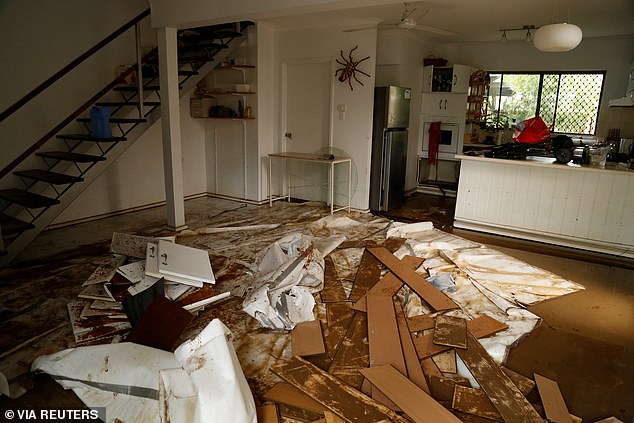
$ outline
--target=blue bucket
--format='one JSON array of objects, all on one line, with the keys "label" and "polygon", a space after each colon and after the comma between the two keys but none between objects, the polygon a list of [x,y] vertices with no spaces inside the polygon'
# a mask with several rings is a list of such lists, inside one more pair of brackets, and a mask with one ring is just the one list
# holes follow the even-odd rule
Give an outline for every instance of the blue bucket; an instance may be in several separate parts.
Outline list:
[{"label": "blue bucket", "polygon": [[90,112],[92,135],[98,138],[111,138],[112,134],[110,124],[110,109],[107,107],[93,107]]}]

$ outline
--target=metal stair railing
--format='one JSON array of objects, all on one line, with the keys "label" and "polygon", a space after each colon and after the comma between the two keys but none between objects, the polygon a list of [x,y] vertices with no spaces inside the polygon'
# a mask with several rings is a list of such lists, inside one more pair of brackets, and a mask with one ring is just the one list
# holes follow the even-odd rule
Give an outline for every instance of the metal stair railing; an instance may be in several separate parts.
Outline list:
[{"label": "metal stair railing", "polygon": [[[0,171],[0,179],[11,172],[21,179],[28,190],[39,182],[49,182],[48,192],[53,192],[54,201],[35,213],[26,205],[21,215],[30,215],[30,222],[23,222],[8,215],[0,214],[0,232],[4,224],[15,227],[16,221],[24,224],[13,238],[7,239],[0,233],[0,254],[4,252],[5,256],[0,258],[0,264],[7,264],[74,199],[109,166],[100,164],[111,151],[115,160],[127,147],[118,147],[119,141],[125,141],[127,136],[133,132],[137,139],[148,127],[137,130],[137,126],[148,121],[157,121],[160,117],[160,113],[156,113],[161,101],[145,102],[144,95],[149,90],[159,96],[159,87],[150,85],[158,79],[158,71],[148,77],[149,81],[145,81],[144,68],[156,54],[156,49],[141,58],[141,52],[139,23],[149,15],[149,8],[121,27],[33,90],[9,108],[0,114],[0,121],[7,118],[75,67],[133,26],[135,30],[137,63],[126,70],[83,104]],[[115,114],[126,106],[137,105],[139,119],[122,118],[111,119],[117,126],[121,134],[108,139],[97,139],[85,134],[58,135],[60,131],[75,120],[84,122],[86,128],[89,132],[88,119],[77,118],[108,93],[113,91],[130,76],[136,71],[136,89],[127,93],[121,90],[122,102],[116,102]],[[36,152],[54,136],[63,140],[69,154],[75,154],[74,166],[77,171],[77,176],[54,172],[56,165],[65,160],[74,160],[60,157],[61,152]],[[201,70],[211,61],[223,49],[217,48],[208,58],[191,58],[190,70],[179,71],[179,88]],[[34,155],[42,157],[48,170],[14,171],[23,161]],[[84,159],[87,155],[72,153],[85,141],[89,141],[100,150],[100,155],[93,159]],[[243,23],[236,24],[237,31],[227,36],[218,36],[222,41],[221,47],[226,48],[241,33]],[[92,167],[99,167],[96,173],[86,180],[83,188],[77,189],[76,185],[84,181],[84,177]],[[50,207],[55,204],[61,204],[55,213],[51,213]],[[66,201],[58,201],[62,196],[68,193]],[[39,230],[32,224],[38,219]],[[58,190],[55,184],[66,185]],[[4,210],[11,206],[10,200]],[[208,46],[204,48],[209,56]],[[104,148],[101,143],[109,143]],[[88,163],[81,168],[80,163]],[[29,232],[28,236],[24,236],[24,232]],[[123,88],[133,88],[128,85]]]}]

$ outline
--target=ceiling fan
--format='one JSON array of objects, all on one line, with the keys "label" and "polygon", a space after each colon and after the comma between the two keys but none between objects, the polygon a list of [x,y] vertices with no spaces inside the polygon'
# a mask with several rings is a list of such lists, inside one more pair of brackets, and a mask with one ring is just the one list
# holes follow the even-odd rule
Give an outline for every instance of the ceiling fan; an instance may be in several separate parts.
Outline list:
[{"label": "ceiling fan", "polygon": [[458,33],[451,31],[427,25],[420,24],[419,20],[429,12],[429,10],[422,10],[416,14],[417,8],[410,9],[408,3],[404,3],[404,9],[401,15],[400,22],[380,24],[378,28],[384,28],[393,27],[409,30],[413,29],[440,35],[458,35]]}]

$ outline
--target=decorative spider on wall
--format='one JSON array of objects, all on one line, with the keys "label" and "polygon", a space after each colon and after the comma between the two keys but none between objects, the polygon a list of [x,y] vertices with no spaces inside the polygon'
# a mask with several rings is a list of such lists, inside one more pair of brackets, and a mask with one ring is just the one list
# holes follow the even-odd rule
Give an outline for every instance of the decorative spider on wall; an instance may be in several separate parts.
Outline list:
[{"label": "decorative spider on wall", "polygon": [[356,77],[356,71],[370,78],[369,74],[356,68],[360,63],[370,58],[370,56],[364,58],[358,61],[354,61],[352,57],[352,53],[359,47],[355,46],[348,55],[348,59],[345,57],[342,50],[340,50],[341,57],[343,60],[343,62],[336,58],[337,63],[343,66],[343,67],[336,70],[335,76],[341,72],[338,78],[339,82],[344,82],[347,80],[351,90],[353,90],[352,81],[353,77],[357,82],[363,86],[363,83]]}]

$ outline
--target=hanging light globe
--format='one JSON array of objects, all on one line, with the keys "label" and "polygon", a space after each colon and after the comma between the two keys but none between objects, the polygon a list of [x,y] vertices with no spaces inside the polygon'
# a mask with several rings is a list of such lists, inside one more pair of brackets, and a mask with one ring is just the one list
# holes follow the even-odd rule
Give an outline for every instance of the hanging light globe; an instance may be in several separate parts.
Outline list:
[{"label": "hanging light globe", "polygon": [[574,24],[562,23],[551,24],[540,27],[533,35],[533,43],[536,49],[546,52],[563,52],[571,50],[578,46],[582,39],[582,32],[580,28]]}]

